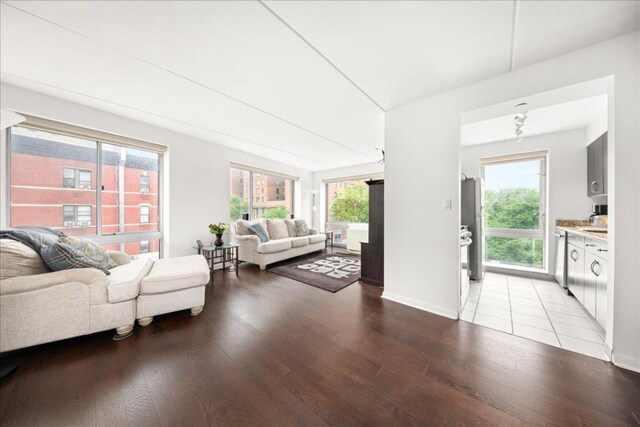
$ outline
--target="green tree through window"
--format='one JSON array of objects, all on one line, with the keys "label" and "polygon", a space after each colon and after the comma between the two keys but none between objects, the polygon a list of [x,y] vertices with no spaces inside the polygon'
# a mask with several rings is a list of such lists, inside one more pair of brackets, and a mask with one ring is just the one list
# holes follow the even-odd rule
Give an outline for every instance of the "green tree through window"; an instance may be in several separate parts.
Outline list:
[{"label": "green tree through window", "polygon": [[[496,191],[492,190],[485,191],[485,227],[496,229],[510,229],[535,230],[539,228],[539,190],[530,188],[510,188]],[[491,236],[486,236],[486,259],[507,264],[541,268],[543,255],[542,239],[514,238]]]},{"label": "green tree through window", "polygon": [[339,194],[330,207],[330,212],[333,220],[339,222],[368,223],[369,219],[369,196],[368,187],[361,185],[353,185],[342,189]]},{"label": "green tree through window", "polygon": [[230,200],[230,220],[234,221],[241,218],[243,214],[248,213],[248,202],[236,195],[231,195]]},{"label": "green tree through window", "polygon": [[290,214],[289,215],[289,210],[285,207],[272,207],[274,208],[269,208],[264,211],[262,215],[262,218],[267,219],[284,219],[289,218]]}]

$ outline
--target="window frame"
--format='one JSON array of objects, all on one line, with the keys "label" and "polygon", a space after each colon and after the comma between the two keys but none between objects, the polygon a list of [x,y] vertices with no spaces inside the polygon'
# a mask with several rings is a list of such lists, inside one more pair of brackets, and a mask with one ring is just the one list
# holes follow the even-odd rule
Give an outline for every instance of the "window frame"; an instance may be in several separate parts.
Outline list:
[{"label": "window frame", "polygon": [[[539,178],[539,196],[538,229],[518,229],[490,228],[485,226],[485,216],[484,211],[482,217],[483,225],[482,240],[485,265],[495,268],[504,269],[544,272],[548,272],[548,240],[547,231],[548,227],[547,222],[547,204],[548,182],[547,178],[548,170],[548,151],[521,153],[510,155],[486,158],[481,159],[480,164],[480,174],[484,182],[486,182],[485,173],[485,168],[492,165],[516,163],[536,160],[540,161]],[[487,251],[486,248],[486,237],[511,238],[518,238],[538,240],[542,240],[542,267],[513,265],[514,264],[494,263],[486,260]],[[484,201],[484,187],[482,196]]]},{"label": "window frame", "polygon": [[[347,228],[351,224],[355,224],[354,222],[334,221],[329,221],[330,212],[329,197],[329,185],[333,183],[340,183],[339,188],[344,188],[344,183],[348,181],[363,181],[384,179],[384,173],[382,172],[363,175],[333,178],[324,180],[322,182],[324,186],[324,196],[322,201],[324,204],[324,229],[327,230],[330,228]],[[342,243],[334,240],[334,245],[337,247],[346,247],[347,245],[346,240]],[[334,197],[338,197],[339,191],[336,191]]]},{"label": "window frame", "polygon": [[[147,175],[142,174],[141,176],[140,174],[140,186],[139,184],[140,189],[140,193],[147,194],[151,193],[150,192],[150,177]],[[146,182],[143,186],[143,181],[147,181]],[[144,180],[142,179],[145,178]]]},{"label": "window frame", "polygon": [[[82,189],[93,190],[93,171],[89,169],[71,167],[67,166],[62,166],[62,182],[63,184],[62,188],[75,189]],[[89,173],[89,184],[88,188],[81,186],[82,181],[80,177],[82,172],[86,172]],[[71,187],[65,185],[65,179],[73,179],[73,186]],[[64,176],[65,171],[72,171],[74,176],[70,178]]]},{"label": "window frame", "polygon": [[[151,206],[148,204],[141,204],[139,207],[140,211],[139,216],[139,220],[140,224],[146,224],[150,223],[151,210]],[[146,208],[146,214],[143,213],[143,208]],[[147,216],[146,221],[143,220],[143,216]]]},{"label": "window frame", "polygon": [[[74,222],[74,227],[78,226],[77,224],[83,222],[79,220],[79,207],[89,207],[89,220],[87,224],[81,225],[81,227],[92,226],[93,210],[93,206],[84,204],[85,205],[79,204],[62,204],[63,212],[63,216],[62,221],[63,227],[66,227],[65,223],[70,222]],[[68,208],[73,208],[73,215],[74,219],[71,221],[67,221],[65,217],[66,216],[65,209]]]},{"label": "window frame", "polygon": [[[156,240],[160,241],[159,250],[159,257],[163,258],[164,246],[163,242],[164,206],[164,175],[166,146],[94,130],[35,117],[20,113],[28,119],[26,121],[3,130],[5,140],[1,148],[6,154],[4,161],[7,173],[7,178],[4,185],[6,202],[2,215],[2,223],[8,227],[11,223],[11,166],[12,129],[18,127],[27,128],[72,137],[85,139],[96,143],[95,182],[90,191],[96,191],[95,220],[91,225],[96,227],[96,233],[80,236],[101,245],[133,243],[143,240]],[[102,144],[123,146],[123,147],[152,152],[158,155],[158,191],[157,195],[158,205],[157,221],[158,229],[154,231],[143,231],[121,232],[103,234],[102,229],[102,150]],[[68,169],[78,169],[72,167]]]},{"label": "window frame", "polygon": [[[291,210],[288,215],[295,217],[296,208],[295,205],[295,183],[299,178],[278,172],[274,171],[269,171],[242,165],[232,162],[229,167],[229,174],[233,170],[239,170],[248,173],[249,184],[248,187],[249,196],[247,201],[248,203],[248,208],[249,220],[254,220],[259,219],[253,216],[254,211],[254,203],[265,202],[264,189],[264,176],[269,176],[283,182],[288,180],[291,181]],[[254,174],[262,175],[255,184],[261,186],[258,190],[262,196],[254,195]],[[256,209],[262,209],[260,213],[264,213],[265,208],[255,208]],[[286,200],[273,200],[276,201],[287,201]]]}]

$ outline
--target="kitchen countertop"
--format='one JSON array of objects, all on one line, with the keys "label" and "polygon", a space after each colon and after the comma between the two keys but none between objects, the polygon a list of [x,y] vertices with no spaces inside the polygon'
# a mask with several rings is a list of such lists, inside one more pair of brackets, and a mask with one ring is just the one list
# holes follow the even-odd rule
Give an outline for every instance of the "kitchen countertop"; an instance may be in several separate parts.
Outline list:
[{"label": "kitchen countertop", "polygon": [[562,226],[556,225],[556,229],[579,235],[588,238],[598,240],[606,242],[608,241],[608,233],[592,232],[580,230],[578,226]]}]

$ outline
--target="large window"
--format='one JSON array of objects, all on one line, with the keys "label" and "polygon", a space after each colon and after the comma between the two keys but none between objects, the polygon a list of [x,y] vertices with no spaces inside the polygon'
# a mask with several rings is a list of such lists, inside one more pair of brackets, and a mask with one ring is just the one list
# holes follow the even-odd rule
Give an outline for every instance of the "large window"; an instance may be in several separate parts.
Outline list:
[{"label": "large window", "polygon": [[349,231],[350,225],[369,222],[369,190],[366,181],[370,179],[382,179],[382,174],[365,178],[356,178],[341,180],[333,180],[325,182],[326,188],[326,231],[334,231],[334,244],[340,246],[345,246]]},{"label": "large window", "polygon": [[[131,255],[138,256],[141,247],[149,252],[156,250],[155,256],[159,256],[161,233],[158,220],[160,189],[160,167],[163,148],[152,144],[128,145],[126,138],[116,137],[112,141],[104,134],[38,119],[29,119],[25,125],[15,126],[8,130],[10,170],[9,193],[10,203],[8,212],[10,226],[38,225],[58,229],[68,235],[84,235],[112,250],[125,250]],[[156,242],[140,246],[139,241]]]},{"label": "large window", "polygon": [[484,230],[485,260],[488,265],[498,266],[502,265],[541,269],[545,269],[545,233],[546,165],[546,152],[526,154],[486,159],[482,159],[482,175],[485,181],[484,194]]},{"label": "large window", "polygon": [[290,218],[294,213],[294,178],[265,173],[260,171],[230,167],[230,219],[235,220],[241,218],[247,213],[251,219],[264,218]]}]

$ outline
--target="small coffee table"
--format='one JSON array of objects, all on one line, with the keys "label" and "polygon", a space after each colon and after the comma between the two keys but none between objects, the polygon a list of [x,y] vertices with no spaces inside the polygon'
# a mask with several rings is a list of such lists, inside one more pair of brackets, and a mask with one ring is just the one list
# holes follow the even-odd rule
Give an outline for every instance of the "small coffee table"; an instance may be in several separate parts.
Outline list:
[{"label": "small coffee table", "polygon": [[207,260],[212,275],[215,275],[215,267],[221,264],[222,266],[222,271],[226,269],[228,264],[238,275],[238,264],[239,266],[238,251],[239,245],[231,244],[225,244],[222,246],[216,246],[212,244],[206,244],[202,246],[193,246],[194,249],[197,249],[198,253],[203,255]]}]

